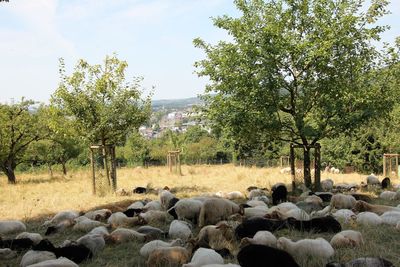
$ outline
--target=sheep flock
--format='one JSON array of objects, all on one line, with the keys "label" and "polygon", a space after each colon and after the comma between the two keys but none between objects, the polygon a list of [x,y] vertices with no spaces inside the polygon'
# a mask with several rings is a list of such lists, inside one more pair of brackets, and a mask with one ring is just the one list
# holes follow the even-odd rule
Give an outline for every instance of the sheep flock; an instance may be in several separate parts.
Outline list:
[{"label": "sheep flock", "polygon": [[[276,184],[270,188],[260,188],[249,185],[246,192],[218,192],[185,198],[171,186],[149,192],[146,187],[137,187],[132,190],[134,198],[128,206],[113,206],[86,211],[64,210],[48,218],[33,223],[16,220],[0,220],[0,266],[38,267],[43,266],[142,266],[217,267],[221,266],[252,267],[338,266],[351,267],[361,266],[370,267],[400,266],[400,189],[386,178],[381,181],[375,176],[369,175],[362,184],[335,184],[330,178],[321,182],[322,191],[314,192],[303,186],[299,192],[290,192],[291,187],[282,183]],[[130,190],[118,190],[118,194],[125,194]],[[383,250],[379,242],[389,244]]]}]

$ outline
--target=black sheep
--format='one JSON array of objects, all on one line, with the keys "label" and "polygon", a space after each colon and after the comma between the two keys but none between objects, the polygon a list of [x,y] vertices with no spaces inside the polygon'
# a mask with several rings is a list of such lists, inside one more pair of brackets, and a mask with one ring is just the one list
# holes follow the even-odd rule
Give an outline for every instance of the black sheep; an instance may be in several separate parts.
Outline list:
[{"label": "black sheep", "polygon": [[4,240],[0,238],[0,248],[10,248],[11,250],[15,250],[19,251],[26,250],[32,247],[34,243],[33,242],[32,240],[28,238],[14,239],[6,239]]},{"label": "black sheep", "polygon": [[333,193],[329,192],[309,192],[309,195],[315,195],[321,198],[323,202],[330,202],[333,195]]},{"label": "black sheep", "polygon": [[286,228],[286,221],[277,220],[269,219],[261,217],[254,217],[247,220],[242,223],[235,229],[235,234],[239,241],[240,240],[245,237],[247,237],[251,238],[259,231],[265,230],[268,231],[273,232],[280,229]]},{"label": "black sheep", "polygon": [[33,246],[32,250],[44,251],[48,251],[52,252],[56,255],[57,259],[59,257],[64,257],[69,259],[73,261],[78,264],[87,259],[92,258],[92,253],[86,246],[79,244],[80,245],[74,244],[73,244],[63,247],[55,247],[49,240],[45,239],[42,239],[37,245]]},{"label": "black sheep", "polygon": [[237,256],[238,261],[241,267],[294,267],[299,267],[299,266],[290,254],[283,250],[267,246],[261,245],[255,245],[251,244],[251,245],[246,246],[240,250]]},{"label": "black sheep", "polygon": [[287,200],[287,189],[285,185],[281,184],[277,184],[272,187],[272,195],[273,205],[276,205],[282,202],[286,202]]},{"label": "black sheep", "polygon": [[179,199],[175,197],[173,198],[168,202],[167,209],[168,210],[173,207],[174,207],[174,206],[179,200]]},{"label": "black sheep", "polygon": [[391,182],[389,177],[386,177],[382,180],[381,185],[382,189],[386,189],[390,187]]},{"label": "black sheep", "polygon": [[143,187],[137,187],[133,189],[133,193],[138,194],[143,194],[147,193],[147,188]]},{"label": "black sheep", "polygon": [[123,212],[127,217],[134,217],[136,215],[140,214],[142,211],[142,209],[128,209]]},{"label": "black sheep", "polygon": [[342,228],[340,224],[334,217],[330,216],[325,216],[327,217],[314,218],[310,220],[304,220],[306,221],[298,220],[296,219],[291,217],[287,219],[287,222],[288,226],[300,231],[305,231],[309,232],[312,231],[316,233],[328,232],[332,232],[335,233],[339,232],[343,229]]}]

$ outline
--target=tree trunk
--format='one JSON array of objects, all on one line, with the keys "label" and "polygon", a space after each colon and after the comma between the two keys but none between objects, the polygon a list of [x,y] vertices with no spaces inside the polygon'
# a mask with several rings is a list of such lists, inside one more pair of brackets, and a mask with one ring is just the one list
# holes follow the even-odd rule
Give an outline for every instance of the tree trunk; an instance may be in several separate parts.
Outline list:
[{"label": "tree trunk", "polygon": [[306,187],[310,189],[312,184],[311,177],[310,166],[311,162],[310,157],[310,147],[306,145],[305,144],[303,149],[304,155],[304,182]]},{"label": "tree trunk", "polygon": [[111,183],[109,170],[107,154],[108,154],[107,151],[105,141],[106,140],[102,139],[102,143],[103,149],[102,147],[103,160],[103,164],[105,169],[107,181],[108,181],[108,185],[111,186]]},{"label": "tree trunk", "polygon": [[3,171],[6,175],[8,179],[8,183],[11,184],[16,184],[16,177],[14,172],[15,166],[14,168],[12,162],[7,162],[3,167],[2,169]]},{"label": "tree trunk", "polygon": [[50,176],[52,179],[53,175],[53,171],[52,168],[51,163],[48,163],[49,173],[50,171]]},{"label": "tree trunk", "polygon": [[65,162],[61,162],[62,166],[63,174],[66,175],[67,175],[66,163]]}]

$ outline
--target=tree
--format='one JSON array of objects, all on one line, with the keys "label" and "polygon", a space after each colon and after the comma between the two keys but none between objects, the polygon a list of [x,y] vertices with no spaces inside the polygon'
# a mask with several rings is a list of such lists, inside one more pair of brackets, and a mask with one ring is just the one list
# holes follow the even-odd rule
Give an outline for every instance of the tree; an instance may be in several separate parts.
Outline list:
[{"label": "tree", "polygon": [[[214,25],[227,31],[231,37],[231,41],[221,41],[215,45],[209,44],[198,38],[194,40],[194,44],[205,51],[206,59],[195,63],[199,76],[208,76],[211,82],[206,88],[207,115],[212,122],[218,125],[232,137],[236,146],[246,143],[267,143],[276,138],[301,145],[304,157],[304,182],[307,187],[311,187],[310,160],[310,147],[325,138],[332,137],[343,132],[350,132],[371,118],[390,110],[392,102],[389,97],[392,93],[391,87],[387,87],[384,81],[390,77],[391,72],[387,71],[383,77],[377,77],[379,69],[390,69],[393,63],[388,54],[380,53],[371,43],[379,40],[379,36],[386,28],[375,24],[378,18],[386,14],[387,0],[373,0],[366,13],[362,11],[363,0],[272,0],[268,1],[256,0],[236,0],[235,5],[242,14],[237,18],[223,16],[214,19]],[[315,184],[319,188],[319,180]]]},{"label": "tree", "polygon": [[46,127],[40,123],[40,109],[34,109],[34,101],[22,99],[20,102],[11,104],[0,104],[0,170],[4,172],[8,179],[8,183],[12,184],[16,183],[15,169],[23,160],[25,151],[30,144],[43,138],[46,134]]},{"label": "tree", "polygon": [[[104,61],[104,65],[89,65],[85,60],[79,60],[72,74],[67,76],[64,63],[62,59],[60,61],[60,71],[61,79],[60,84],[52,98],[52,103],[60,109],[64,111],[75,120],[78,132],[85,137],[92,144],[101,144],[103,147],[110,144],[121,145],[125,143],[128,133],[136,130],[142,124],[148,120],[150,109],[150,96],[142,100],[140,86],[141,78],[134,78],[131,82],[125,80],[125,71],[128,66],[127,62],[119,60],[114,54],[112,57],[107,56]],[[104,165],[106,169],[107,178],[109,181],[109,175],[106,151],[107,150],[103,149]]]}]

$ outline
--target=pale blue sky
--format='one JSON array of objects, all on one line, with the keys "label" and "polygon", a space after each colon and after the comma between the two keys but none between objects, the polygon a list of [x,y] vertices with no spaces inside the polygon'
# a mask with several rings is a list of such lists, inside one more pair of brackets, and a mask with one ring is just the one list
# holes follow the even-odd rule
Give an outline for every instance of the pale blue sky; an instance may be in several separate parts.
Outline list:
[{"label": "pale blue sky", "polygon": [[[207,80],[198,78],[194,71],[193,62],[204,57],[202,52],[193,46],[192,40],[198,36],[209,42],[214,43],[221,39],[227,38],[225,32],[213,26],[210,17],[226,14],[233,15],[237,14],[232,0],[12,0],[0,3],[0,102],[8,102],[13,98],[18,101],[22,96],[46,103],[57,86],[59,80],[58,67],[58,58],[63,57],[70,70],[80,57],[92,64],[101,63],[105,56],[116,52],[120,58],[129,62],[128,77],[137,76],[144,76],[143,86],[149,89],[154,85],[154,99],[166,99],[192,97],[203,92]],[[392,29],[383,35],[383,41],[392,42],[396,36],[400,36],[400,0],[392,0],[390,7],[392,14],[381,20],[381,24],[391,25]]]}]

